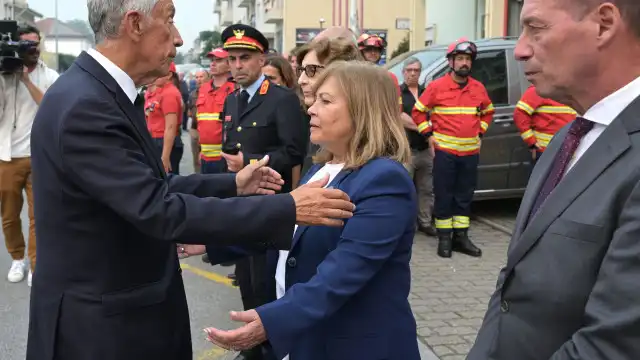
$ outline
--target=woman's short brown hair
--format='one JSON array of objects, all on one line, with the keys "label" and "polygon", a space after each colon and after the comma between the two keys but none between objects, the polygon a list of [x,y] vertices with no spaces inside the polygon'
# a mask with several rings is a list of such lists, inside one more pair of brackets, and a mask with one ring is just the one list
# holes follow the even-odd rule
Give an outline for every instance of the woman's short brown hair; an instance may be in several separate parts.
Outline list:
[{"label": "woman's short brown hair", "polygon": [[326,65],[339,60],[345,61],[362,60],[362,56],[356,45],[353,42],[346,39],[340,38],[332,39],[325,38],[303,45],[297,53],[296,63],[301,66],[304,59],[307,54],[312,51],[316,52],[317,57],[321,64]]},{"label": "woman's short brown hair", "polygon": [[[314,87],[314,92],[330,78],[336,79],[342,92],[347,100],[348,111],[353,125],[354,132],[348,148],[348,152],[345,158],[345,168],[359,168],[374,158],[383,157],[394,159],[407,167],[411,164],[411,153],[405,130],[402,125],[396,86],[387,70],[363,61],[336,61],[321,73]],[[324,149],[320,149],[313,162],[322,163],[332,160],[333,155]]]},{"label": "woman's short brown hair", "polygon": [[295,89],[297,84],[295,74],[293,69],[290,63],[283,57],[279,55],[275,54],[269,54],[266,58],[264,66],[271,66],[278,70],[279,73],[284,82],[285,86],[291,89]]}]

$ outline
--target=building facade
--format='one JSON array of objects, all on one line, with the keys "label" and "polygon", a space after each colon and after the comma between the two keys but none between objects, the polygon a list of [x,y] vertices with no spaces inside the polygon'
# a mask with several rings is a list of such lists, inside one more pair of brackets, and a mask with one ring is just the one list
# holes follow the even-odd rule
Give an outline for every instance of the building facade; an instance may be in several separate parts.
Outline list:
[{"label": "building facade", "polygon": [[286,53],[310,40],[326,27],[335,26],[355,27],[361,32],[375,33],[385,37],[388,43],[388,53],[393,52],[404,38],[408,37],[412,48],[420,48],[424,46],[425,10],[424,0],[398,0],[394,1],[382,0],[336,0],[314,1],[292,0],[257,0],[263,2],[262,17],[265,24],[274,24],[274,43],[273,48],[282,53]]},{"label": "building facade", "polygon": [[427,0],[426,21],[427,25],[425,34],[426,44],[448,44],[462,37],[466,37],[470,39],[478,39],[490,37],[513,36],[519,36],[520,32],[519,18],[522,7],[523,0]]},{"label": "building facade", "polygon": [[34,25],[37,20],[43,17],[43,15],[30,8],[26,0],[0,0],[0,19],[5,20],[13,20],[17,21],[18,25]]},{"label": "building facade", "polygon": [[48,52],[55,53],[57,49],[58,54],[65,54],[73,56],[78,56],[82,51],[86,51],[93,46],[93,40],[87,35],[77,31],[63,22],[52,18],[46,18],[35,23],[36,27],[40,30],[43,41],[43,50]]},{"label": "building facade", "polygon": [[228,26],[233,24],[240,23],[248,24],[249,22],[247,15],[247,9],[239,4],[244,0],[214,0],[214,13],[218,18],[218,31],[221,31]]}]

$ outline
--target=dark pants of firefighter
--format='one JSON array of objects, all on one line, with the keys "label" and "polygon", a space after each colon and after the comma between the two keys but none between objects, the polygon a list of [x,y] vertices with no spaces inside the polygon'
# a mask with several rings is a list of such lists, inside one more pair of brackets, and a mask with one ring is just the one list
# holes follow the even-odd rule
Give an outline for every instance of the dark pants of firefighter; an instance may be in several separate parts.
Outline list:
[{"label": "dark pants of firefighter", "polygon": [[[170,173],[175,175],[179,175],[179,168],[180,162],[182,158],[184,150],[184,146],[182,140],[180,136],[176,136],[173,147],[170,154],[170,164],[172,169]],[[163,148],[164,142],[163,138],[154,138],[153,140],[155,145],[158,150],[159,157],[160,155],[161,157]]]},{"label": "dark pants of firefighter", "polygon": [[434,213],[436,228],[439,233],[451,233],[454,229],[465,230],[469,228],[469,224],[470,208],[477,182],[477,170],[479,158],[479,154],[464,156],[458,156],[436,149],[433,168],[434,200]]},{"label": "dark pants of firefighter", "polygon": [[201,158],[201,173],[204,174],[218,174],[226,172],[226,161],[223,159],[213,161],[207,160],[202,160]]}]

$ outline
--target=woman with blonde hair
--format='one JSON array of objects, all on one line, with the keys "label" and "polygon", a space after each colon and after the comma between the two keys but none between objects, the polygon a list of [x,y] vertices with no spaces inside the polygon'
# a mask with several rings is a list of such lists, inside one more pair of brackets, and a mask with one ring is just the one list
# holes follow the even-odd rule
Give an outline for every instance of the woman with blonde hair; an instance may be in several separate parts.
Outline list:
[{"label": "woman with blonde hair", "polygon": [[[322,184],[343,190],[357,207],[353,215],[341,228],[296,226],[290,251],[274,252],[274,257],[277,300],[253,310],[231,314],[233,320],[246,322],[245,326],[235,330],[225,331],[212,328],[206,329],[211,341],[221,347],[238,350],[252,347],[268,340],[277,359],[310,360],[382,359],[387,360],[419,360],[416,325],[408,299],[410,288],[410,261],[417,210],[415,188],[406,168],[411,158],[409,145],[401,123],[394,83],[385,70],[368,63],[338,61],[325,68],[315,81],[310,109],[311,141],[321,147],[313,166],[301,182],[307,184]],[[265,249],[247,248],[223,248],[210,256],[213,264]]]}]

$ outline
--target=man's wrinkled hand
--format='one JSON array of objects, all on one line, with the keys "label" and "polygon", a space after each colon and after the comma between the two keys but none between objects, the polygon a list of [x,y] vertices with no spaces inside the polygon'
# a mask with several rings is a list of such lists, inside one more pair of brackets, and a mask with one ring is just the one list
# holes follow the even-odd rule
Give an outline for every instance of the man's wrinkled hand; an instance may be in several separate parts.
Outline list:
[{"label": "man's wrinkled hand", "polygon": [[206,253],[206,246],[204,245],[193,245],[181,244],[177,244],[177,250],[178,256],[180,259],[184,259],[193,256],[202,255]]},{"label": "man's wrinkled hand", "polygon": [[347,219],[352,217],[355,210],[355,206],[350,200],[347,194],[340,190],[336,189],[324,189],[330,179],[328,174],[323,179],[298,187],[290,193],[293,198],[296,205],[296,223],[299,225],[316,225],[333,226],[338,227],[343,225],[343,219]]},{"label": "man's wrinkled hand", "polygon": [[231,319],[238,322],[244,322],[245,325],[237,329],[225,331],[214,328],[207,328],[204,330],[208,337],[208,340],[218,346],[225,349],[235,351],[250,349],[258,345],[267,340],[266,332],[258,314],[254,309],[241,312],[231,312]]},{"label": "man's wrinkled hand", "polygon": [[253,194],[267,195],[274,194],[282,188],[284,181],[279,173],[272,169],[266,166],[269,160],[269,156],[267,155],[258,161],[248,165],[239,171],[236,176],[237,191],[238,195],[255,195]]}]

